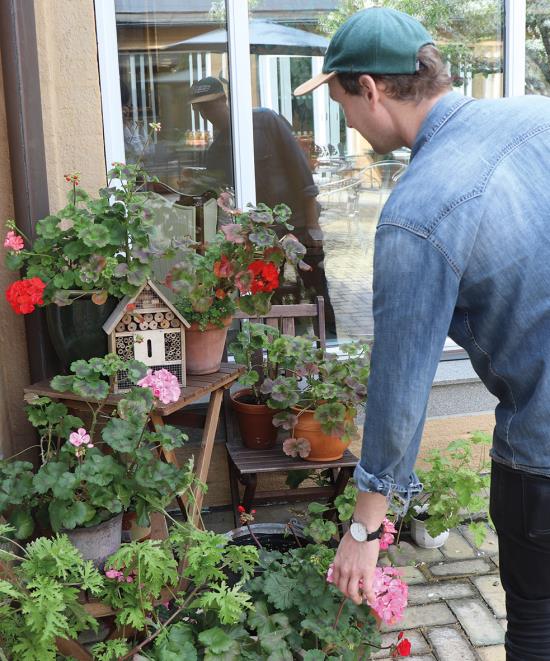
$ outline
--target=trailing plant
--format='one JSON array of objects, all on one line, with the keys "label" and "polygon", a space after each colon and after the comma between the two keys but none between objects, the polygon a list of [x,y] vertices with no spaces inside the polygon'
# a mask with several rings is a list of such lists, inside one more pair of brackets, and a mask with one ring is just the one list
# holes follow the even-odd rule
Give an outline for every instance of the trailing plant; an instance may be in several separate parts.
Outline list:
[{"label": "trailing plant", "polygon": [[[51,384],[55,390],[71,392],[88,399],[91,419],[87,430],[82,419],[69,415],[66,406],[44,397],[28,398],[27,415],[39,433],[42,464],[34,474],[30,464],[8,460],[0,461],[0,513],[15,524],[17,538],[24,539],[32,533],[36,519],[55,531],[93,526],[129,508],[136,509],[138,526],[148,526],[151,511],[162,510],[178,493],[189,492],[196,482],[191,459],[183,468],[161,461],[157,450],[170,451],[183,445],[187,437],[177,428],[168,425],[154,431],[150,427],[150,417],[158,397],[164,402],[175,401],[179,396],[180,390],[175,377],[164,370],[149,375],[145,365],[136,361],[124,362],[112,353],[102,358],[75,361],[71,366],[72,375],[54,377]],[[120,370],[126,370],[133,381],[140,384],[120,398],[115,409],[111,411],[106,403],[110,390],[108,380]]]},{"label": "trailing plant", "polygon": [[230,195],[224,192],[218,200],[218,205],[226,212],[227,222],[223,224],[214,241],[208,244],[203,254],[189,252],[184,254],[179,263],[175,265],[167,279],[167,283],[178,295],[176,306],[183,312],[190,307],[199,315],[198,320],[202,322],[216,300],[232,299],[239,309],[253,316],[260,316],[268,311],[273,293],[279,285],[279,272],[285,260],[305,270],[310,268],[302,259],[307,249],[289,232],[294,228],[288,221],[292,211],[282,203],[272,209],[263,204],[241,211],[230,207]]},{"label": "trailing plant", "polygon": [[[473,521],[474,515],[487,512],[490,481],[489,464],[485,450],[491,446],[491,437],[486,433],[478,431],[473,433],[469,439],[458,439],[451,442],[444,450],[432,449],[425,460],[431,467],[417,471],[425,491],[415,498],[411,506],[410,514],[426,521],[426,527],[430,535],[435,536],[469,519],[469,526],[476,544],[481,545],[485,539],[487,528],[483,521]],[[476,445],[482,449],[479,462],[474,465],[473,458],[473,449]]]},{"label": "trailing plant", "polygon": [[[0,550],[0,647],[5,653],[4,658],[21,659],[27,661],[44,661],[56,659],[56,638],[75,638],[79,632],[89,628],[97,629],[97,621],[86,612],[79,599],[80,589],[87,590],[93,595],[99,595],[103,585],[103,578],[90,561],[85,561],[65,535],[57,535],[51,539],[40,538],[23,548],[23,557],[5,550]],[[0,525],[0,539],[11,533],[8,526]]]},{"label": "trailing plant", "polygon": [[[108,294],[117,298],[135,294],[151,275],[154,263],[162,257],[174,257],[179,243],[162,235],[161,226],[147,207],[151,194],[143,191],[144,183],[151,180],[139,162],[135,164],[114,163],[108,174],[108,186],[100,190],[98,197],[92,197],[80,188],[80,173],[64,175],[69,187],[67,205],[59,211],[36,222],[36,239],[32,243],[11,219],[7,222],[8,232],[4,241],[6,266],[12,270],[24,270],[26,278],[12,284],[6,292],[7,298],[16,313],[25,314],[33,311],[36,305],[67,305],[86,292],[94,292],[93,301],[99,304],[106,301]],[[150,134],[158,130],[161,125],[151,124]]]}]

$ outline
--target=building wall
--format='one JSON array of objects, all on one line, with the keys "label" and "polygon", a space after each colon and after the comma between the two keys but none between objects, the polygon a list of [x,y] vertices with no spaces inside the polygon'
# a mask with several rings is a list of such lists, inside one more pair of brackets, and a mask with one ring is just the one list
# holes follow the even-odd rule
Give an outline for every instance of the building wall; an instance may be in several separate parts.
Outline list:
[{"label": "building wall", "polygon": [[105,184],[105,165],[102,114],[98,66],[94,6],[93,0],[35,0],[36,26],[40,73],[41,93],[50,206],[52,213],[66,204],[67,185],[63,176],[67,172],[80,171],[82,188],[92,194]]},{"label": "building wall", "polygon": [[[0,259],[0,437],[0,456],[9,456],[28,444],[31,435],[30,428],[26,421],[22,405],[22,389],[28,382],[28,366],[26,349],[24,321],[22,317],[14,314],[7,302],[3,293],[10,283],[17,279],[17,274],[4,268],[3,259]],[[0,171],[2,175],[0,179],[0,235],[3,244],[5,220],[13,216],[12,183],[11,179],[2,70],[0,65]]]}]

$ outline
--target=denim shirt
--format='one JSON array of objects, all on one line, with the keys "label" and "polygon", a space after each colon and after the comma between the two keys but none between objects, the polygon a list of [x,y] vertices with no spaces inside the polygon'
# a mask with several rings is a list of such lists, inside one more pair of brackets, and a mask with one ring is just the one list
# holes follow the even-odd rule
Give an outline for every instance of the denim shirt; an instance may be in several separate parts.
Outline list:
[{"label": "denim shirt", "polygon": [[361,460],[354,473],[359,490],[400,496],[405,503],[422,488],[413,470],[422,434],[431,386],[447,335],[466,350],[481,381],[498,399],[492,453],[492,459],[517,469],[550,477],[550,98],[531,96],[493,100],[475,100],[452,92],[441,98],[426,116],[413,146],[411,163],[389,197],[379,220],[375,239],[373,297],[374,336]]}]

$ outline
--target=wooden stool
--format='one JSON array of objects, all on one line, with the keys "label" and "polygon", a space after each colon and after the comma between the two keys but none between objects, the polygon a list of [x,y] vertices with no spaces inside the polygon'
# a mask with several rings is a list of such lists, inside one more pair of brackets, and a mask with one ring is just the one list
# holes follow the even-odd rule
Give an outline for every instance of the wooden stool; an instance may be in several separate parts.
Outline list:
[{"label": "wooden stool", "polygon": [[[240,504],[239,481],[245,488],[242,503],[247,512],[256,504],[264,504],[276,499],[295,500],[305,497],[321,498],[328,497],[330,505],[334,504],[334,499],[343,492],[359,459],[347,449],[341,459],[327,462],[311,462],[285,455],[282,449],[282,442],[278,441],[273,448],[265,450],[249,449],[237,442],[227,443],[229,477],[235,526],[239,526],[239,514],[237,509]],[[257,491],[257,474],[284,473],[290,471],[326,470],[330,470],[330,486],[323,486]]]}]

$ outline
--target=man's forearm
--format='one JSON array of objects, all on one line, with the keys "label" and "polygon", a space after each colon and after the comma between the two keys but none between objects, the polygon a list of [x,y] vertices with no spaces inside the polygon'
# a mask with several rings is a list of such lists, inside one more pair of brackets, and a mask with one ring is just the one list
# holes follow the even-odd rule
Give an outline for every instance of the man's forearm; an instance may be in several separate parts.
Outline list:
[{"label": "man's forearm", "polygon": [[357,502],[354,515],[355,520],[364,524],[370,533],[379,528],[387,513],[388,505],[387,497],[379,493],[373,492],[358,492],[357,498]]}]

